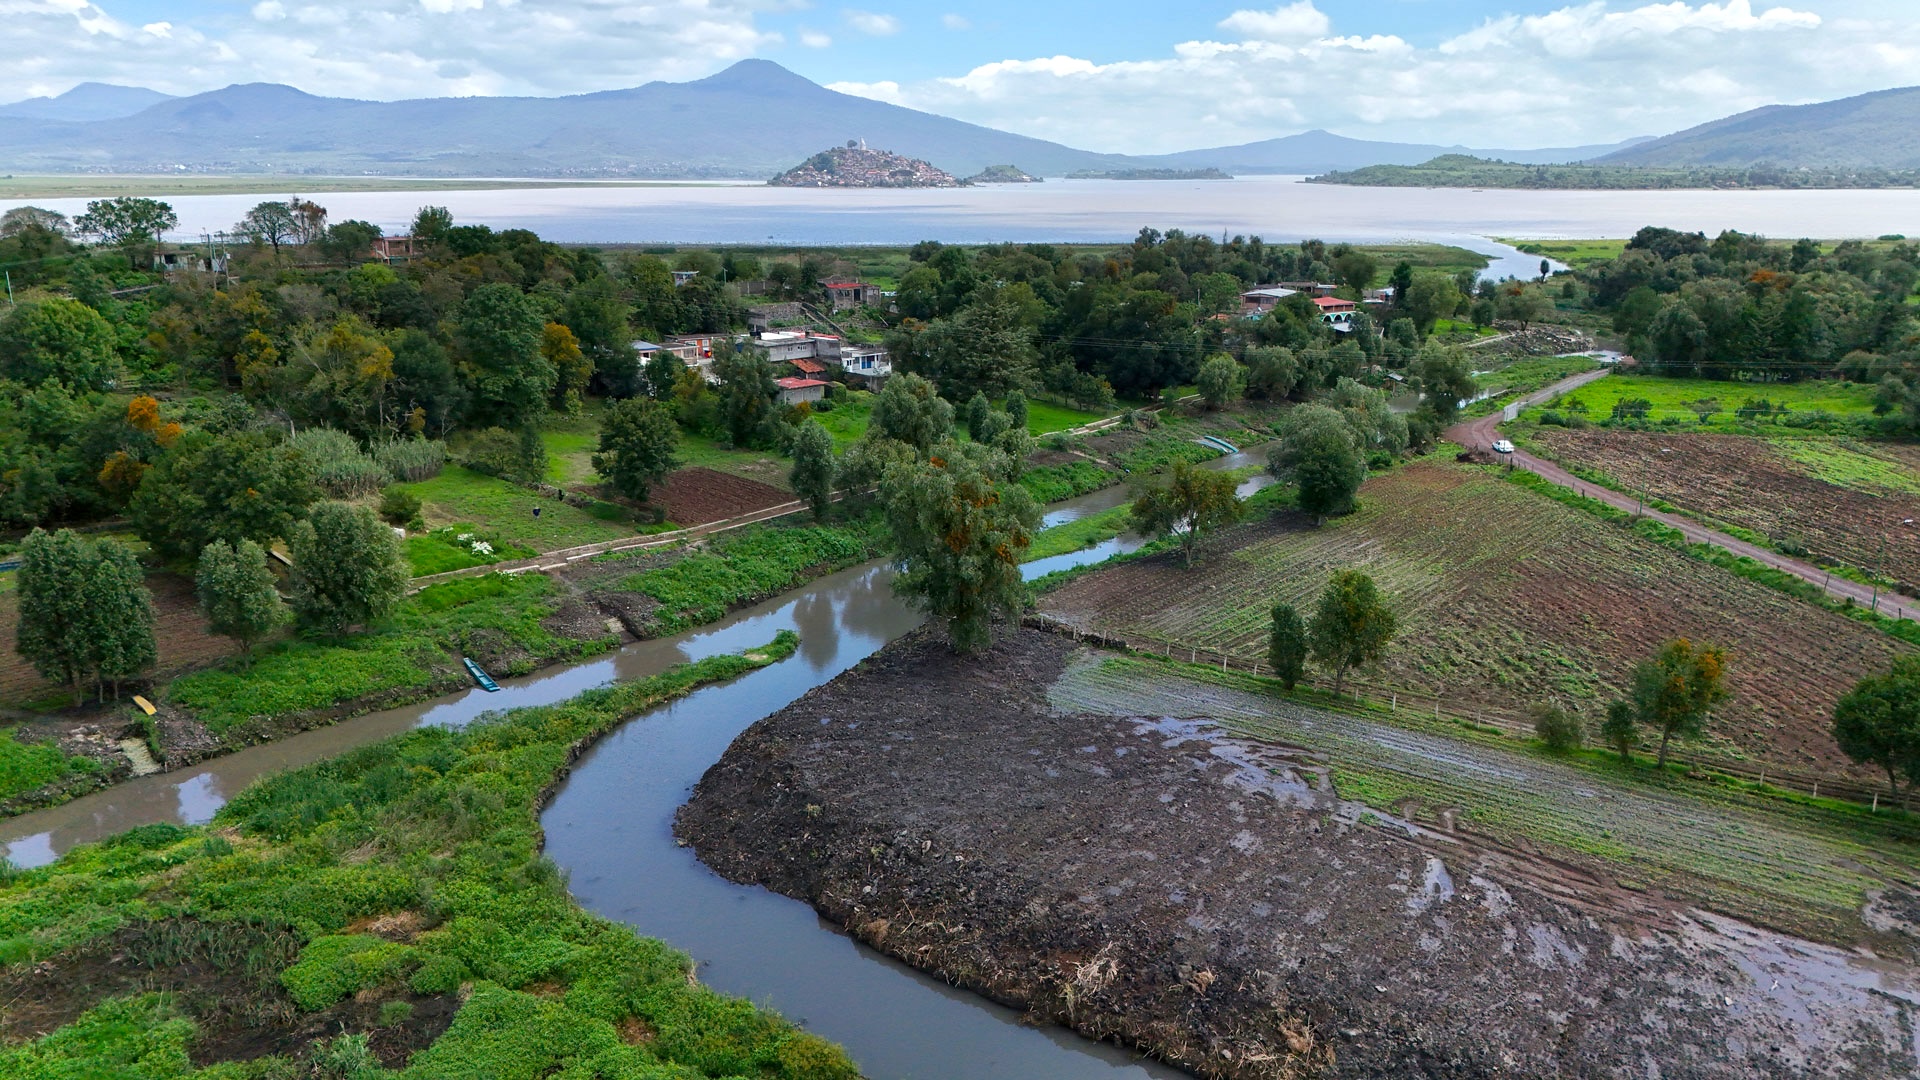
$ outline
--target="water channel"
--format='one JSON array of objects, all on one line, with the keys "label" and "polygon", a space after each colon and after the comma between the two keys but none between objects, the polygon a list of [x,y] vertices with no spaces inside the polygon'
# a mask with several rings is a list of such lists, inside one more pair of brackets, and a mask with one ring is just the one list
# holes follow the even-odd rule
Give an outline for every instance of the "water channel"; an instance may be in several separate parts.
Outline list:
[{"label": "water channel", "polygon": [[[785,628],[800,633],[800,650],[786,661],[643,714],[613,732],[581,759],[543,818],[548,854],[569,874],[572,891],[582,906],[681,948],[699,960],[704,983],[772,1008],[848,1049],[867,1076],[882,1080],[979,1080],[1010,1076],[1128,1080],[1186,1075],[1059,1029],[1024,1026],[1017,1012],[951,987],[853,942],[799,901],[720,879],[673,839],[670,820],[693,786],[739,733],[917,626],[921,617],[891,594],[889,567],[870,564],[827,577],[693,633],[628,645],[612,655],[503,682],[497,695],[474,690],[409,707],[371,714],[208,761],[195,768],[139,778],[50,809],[0,822],[0,853],[21,867],[44,865],[72,848],[152,821],[204,825],[231,796],[258,778],[427,724],[461,726],[488,712],[558,702],[592,687],[656,674],[678,663],[760,645]],[[1137,549],[1140,539],[1123,537],[1023,567],[1029,577]],[[1128,491],[1117,487],[1048,507],[1047,525],[1060,524],[1123,504]],[[1257,453],[1240,453],[1208,464],[1230,470],[1260,463]],[[1241,483],[1243,496],[1266,484],[1262,475]]]}]

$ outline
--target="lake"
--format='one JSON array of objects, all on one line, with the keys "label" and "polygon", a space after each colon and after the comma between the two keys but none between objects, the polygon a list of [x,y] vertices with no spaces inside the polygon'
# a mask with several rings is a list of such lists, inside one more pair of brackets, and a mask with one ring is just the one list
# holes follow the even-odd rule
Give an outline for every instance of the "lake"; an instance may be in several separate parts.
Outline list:
[{"label": "lake", "polygon": [[[1776,237],[1869,238],[1890,233],[1920,235],[1920,190],[1776,191],[1539,191],[1362,188],[1307,184],[1299,177],[1261,176],[1222,181],[1066,181],[954,189],[798,189],[739,183],[630,186],[587,182],[561,187],[459,191],[328,193],[323,186],[299,193],[328,207],[332,220],[364,219],[391,231],[403,230],[421,204],[446,205],[458,221],[532,230],[553,241],[577,243],[740,244],[791,246],[907,244],[928,238],[957,243],[1125,241],[1145,226],[1213,235],[1259,235],[1274,243],[1312,238],[1356,242],[1427,241],[1456,244],[1494,255],[1493,277],[1537,275],[1539,260],[1490,241],[1492,237],[1553,238],[1625,237],[1649,224],[1714,233],[1729,228]],[[264,195],[177,196],[170,199],[179,214],[181,238],[228,228]],[[72,216],[84,211],[85,199],[33,200]],[[0,211],[22,203],[0,201]]]}]

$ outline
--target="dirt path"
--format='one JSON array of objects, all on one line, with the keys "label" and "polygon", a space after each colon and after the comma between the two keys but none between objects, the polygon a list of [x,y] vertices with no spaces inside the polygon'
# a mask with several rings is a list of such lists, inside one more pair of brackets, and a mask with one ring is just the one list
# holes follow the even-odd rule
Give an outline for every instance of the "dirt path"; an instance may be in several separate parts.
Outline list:
[{"label": "dirt path", "polygon": [[[1822,588],[1831,596],[1865,606],[1877,604],[1877,609],[1896,618],[1920,618],[1920,600],[1884,589],[1877,592],[1870,586],[1832,575],[1829,571],[1706,527],[1689,519],[1644,507],[1638,498],[1580,480],[1556,464],[1517,448],[1510,456],[1514,467],[1523,468],[1559,485],[1627,512],[1638,513],[1680,531],[1689,542],[1709,544],[1791,574]],[[1451,427],[1444,437],[1469,450],[1487,452],[1499,437],[1498,428],[1514,405],[1504,410]],[[1515,405],[1526,408],[1587,385],[1612,373],[1604,368],[1558,382],[1520,399]]]}]

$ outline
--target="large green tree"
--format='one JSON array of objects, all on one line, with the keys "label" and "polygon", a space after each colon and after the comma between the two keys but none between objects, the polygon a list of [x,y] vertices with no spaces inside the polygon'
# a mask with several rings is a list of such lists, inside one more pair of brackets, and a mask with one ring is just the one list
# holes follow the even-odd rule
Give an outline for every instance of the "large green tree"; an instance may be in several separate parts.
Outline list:
[{"label": "large green tree", "polygon": [[1217,353],[1201,364],[1196,377],[1196,389],[1208,409],[1217,409],[1237,399],[1245,388],[1245,369],[1229,355]]},{"label": "large green tree", "polygon": [[559,373],[541,351],[544,320],[536,302],[511,284],[490,283],[475,289],[462,304],[454,331],[463,372],[471,389],[470,411],[476,423],[513,428],[526,427],[545,412]]},{"label": "large green tree", "polygon": [[1698,645],[1684,638],[1668,642],[1653,658],[1635,667],[1628,701],[1636,724],[1651,728],[1660,736],[1657,764],[1664,768],[1672,739],[1696,737],[1703,732],[1713,707],[1727,696],[1724,680],[1727,658],[1725,652],[1716,646]]},{"label": "large green tree", "polygon": [[74,230],[82,235],[95,237],[107,245],[126,248],[133,266],[138,267],[140,249],[157,241],[162,234],[178,225],[178,216],[169,204],[148,198],[122,197],[88,202],[86,213],[73,220]]},{"label": "large green tree", "polygon": [[263,548],[251,540],[243,539],[235,546],[224,540],[215,540],[202,550],[195,579],[199,606],[214,633],[231,638],[240,644],[250,667],[255,645],[287,620],[288,610],[280,597]]},{"label": "large green tree", "polygon": [[293,243],[301,230],[292,203],[284,201],[263,201],[249,210],[234,227],[234,232],[247,238],[254,243],[269,245],[277,255],[283,244]]},{"label": "large green tree", "polygon": [[399,537],[367,507],[334,502],[316,504],[307,519],[296,524],[288,541],[293,561],[293,613],[302,630],[328,635],[338,634],[354,625],[370,623],[390,613],[403,597],[411,576]]},{"label": "large green tree", "polygon": [[636,397],[617,402],[607,410],[592,465],[621,495],[643,502],[647,500],[653,487],[678,466],[679,430],[667,408],[651,398]]},{"label": "large green tree", "polygon": [[171,562],[195,561],[206,544],[220,538],[233,545],[246,538],[265,545],[289,535],[289,529],[319,496],[311,467],[289,446],[275,446],[259,433],[216,435],[198,429],[188,431],[143,474],[128,509],[137,533]]},{"label": "large green tree", "polygon": [[1199,542],[1206,533],[1238,520],[1243,506],[1236,493],[1236,482],[1231,475],[1184,462],[1174,464],[1166,483],[1151,485],[1137,497],[1130,509],[1130,522],[1135,531],[1150,536],[1177,535],[1186,565],[1190,567]]},{"label": "large green tree", "polygon": [[1279,478],[1293,482],[1298,488],[1297,502],[1301,509],[1323,522],[1327,516],[1348,513],[1353,509],[1355,496],[1366,477],[1366,463],[1350,426],[1339,412],[1323,405],[1300,406],[1288,414],[1280,439],[1269,455],[1270,470]]},{"label": "large green tree", "polygon": [[1424,270],[1415,273],[1412,283],[1404,298],[1403,305],[1422,335],[1430,333],[1438,319],[1452,315],[1460,304],[1461,296],[1452,277],[1440,271]]},{"label": "large green tree", "polygon": [[1462,403],[1470,400],[1479,392],[1465,350],[1440,346],[1430,342],[1421,352],[1416,371],[1418,382],[1424,396],[1423,406],[1432,416],[1438,427],[1449,424],[1457,417]]},{"label": "large green tree", "polygon": [[1832,730],[1839,748],[1857,763],[1878,767],[1887,773],[1891,797],[1898,798],[1900,779],[1920,780],[1920,658],[1902,657],[1895,660],[1889,672],[1860,680],[1836,705]]},{"label": "large green tree", "polygon": [[1311,654],[1311,645],[1305,623],[1292,605],[1283,603],[1273,607],[1270,628],[1268,661],[1285,689],[1292,691],[1304,675],[1305,665]]},{"label": "large green tree", "polygon": [[764,355],[756,349],[724,353],[714,361],[713,370],[719,382],[718,391],[721,415],[729,440],[737,447],[768,445],[774,434],[774,400],[778,390]]},{"label": "large green tree", "polygon": [[94,622],[87,607],[90,570],[95,559],[90,544],[67,528],[51,533],[36,528],[22,544],[18,577],[18,618],[15,649],[42,677],[71,689],[77,705],[84,682],[92,672]]},{"label": "large green tree", "polygon": [[954,410],[951,404],[941,397],[931,381],[909,372],[892,377],[873,400],[868,429],[869,437],[897,440],[910,446],[923,457],[931,453],[933,447],[952,437],[954,425]]},{"label": "large green tree", "polygon": [[1358,570],[1344,570],[1335,574],[1321,595],[1308,628],[1313,659],[1334,672],[1336,696],[1342,692],[1345,674],[1352,668],[1368,666],[1378,661],[1397,632],[1397,619],[1382,597],[1370,576]]},{"label": "large green tree", "polygon": [[931,616],[945,620],[951,645],[961,653],[978,652],[991,644],[993,617],[1017,615],[1027,597],[1019,566],[1040,521],[1041,509],[1023,487],[996,482],[975,451],[945,442],[926,459],[890,465],[882,482],[886,518],[900,570],[893,588]]},{"label": "large green tree", "polygon": [[72,299],[57,297],[18,305],[0,320],[0,377],[16,380],[30,387],[53,380],[74,391],[100,391],[110,387],[118,372],[114,330],[109,322],[92,308]]},{"label": "large green tree", "polygon": [[792,446],[793,468],[789,478],[794,492],[810,506],[817,521],[824,521],[830,509],[835,473],[832,437],[818,421],[810,418],[796,429]]},{"label": "large green tree", "polygon": [[97,684],[111,684],[116,698],[121,683],[152,666],[157,658],[152,597],[144,582],[144,571],[128,546],[108,538],[93,544],[93,558],[84,592],[88,619],[93,625],[91,659]]}]

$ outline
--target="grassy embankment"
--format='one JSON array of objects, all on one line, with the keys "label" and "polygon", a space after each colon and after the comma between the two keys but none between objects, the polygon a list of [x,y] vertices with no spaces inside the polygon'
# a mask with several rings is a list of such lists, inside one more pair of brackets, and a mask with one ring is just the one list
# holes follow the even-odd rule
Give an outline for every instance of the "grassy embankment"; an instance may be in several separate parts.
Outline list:
[{"label": "grassy embankment", "polygon": [[1597,362],[1587,357],[1529,357],[1516,359],[1474,376],[1475,382],[1482,392],[1492,392],[1493,396],[1469,404],[1461,414],[1468,417],[1483,416],[1501,410],[1515,398],[1524,396],[1567,378],[1593,369]]},{"label": "grassy embankment", "polygon": [[[423,728],[257,783],[236,796],[207,829],[154,824],[72,852],[49,867],[0,875],[0,982],[34,989],[33,1007],[58,1030],[0,1046],[0,1075],[239,1080],[300,1075],[341,1078],[730,1077],[850,1080],[858,1074],[841,1050],[753,1006],[697,985],[689,957],[575,906],[563,877],[541,856],[537,812],[545,793],[581,748],[638,712],[791,656],[798,639],[787,632],[760,650],[688,664],[652,678],[595,690],[560,705],[520,710],[458,730]],[[387,1052],[386,1069],[375,1050],[416,1024],[425,1049]],[[443,1032],[418,1018],[452,1013]],[[247,1041],[278,1051],[261,1058]]]}]

